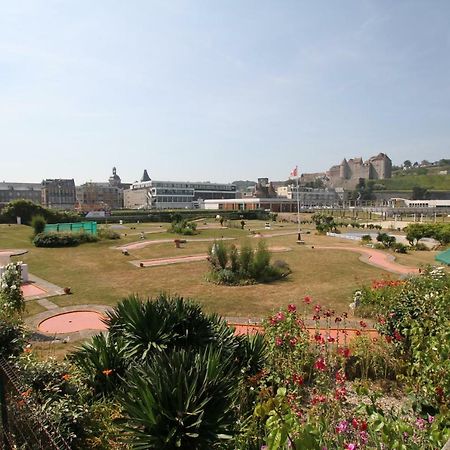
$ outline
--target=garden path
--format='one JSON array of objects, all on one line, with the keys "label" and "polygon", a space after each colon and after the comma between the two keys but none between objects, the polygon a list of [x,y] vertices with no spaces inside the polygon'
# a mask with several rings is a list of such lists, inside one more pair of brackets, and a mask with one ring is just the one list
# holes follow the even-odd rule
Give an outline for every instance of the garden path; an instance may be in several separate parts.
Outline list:
[{"label": "garden path", "polygon": [[356,252],[361,254],[360,260],[365,263],[381,268],[392,273],[406,275],[419,274],[420,270],[417,268],[405,266],[395,262],[395,257],[380,250],[373,249],[362,247],[340,246],[316,246],[315,249],[322,250],[344,250]]}]

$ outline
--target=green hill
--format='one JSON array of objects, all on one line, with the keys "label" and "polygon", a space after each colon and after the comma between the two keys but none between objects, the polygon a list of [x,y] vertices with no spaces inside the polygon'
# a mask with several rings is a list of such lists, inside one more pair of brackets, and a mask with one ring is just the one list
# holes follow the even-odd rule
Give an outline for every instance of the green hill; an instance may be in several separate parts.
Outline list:
[{"label": "green hill", "polygon": [[392,178],[377,181],[377,184],[383,185],[386,190],[410,190],[415,186],[419,186],[431,190],[450,190],[450,174],[444,175],[438,173],[441,171],[450,171],[450,166],[440,167],[435,167],[412,169],[405,171],[402,170],[394,172]]}]

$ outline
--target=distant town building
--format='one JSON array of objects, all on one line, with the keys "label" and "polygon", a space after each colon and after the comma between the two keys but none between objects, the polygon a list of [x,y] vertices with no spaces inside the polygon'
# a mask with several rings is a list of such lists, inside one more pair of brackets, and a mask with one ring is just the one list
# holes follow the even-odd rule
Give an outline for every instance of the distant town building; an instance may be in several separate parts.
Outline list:
[{"label": "distant town building", "polygon": [[68,210],[74,209],[76,204],[76,191],[74,179],[47,179],[42,181],[41,202],[44,207],[55,209]]},{"label": "distant town building", "polygon": [[124,191],[124,207],[128,209],[168,209],[191,208],[200,207],[203,201],[207,199],[231,199],[236,198],[236,186],[230,184],[226,184],[206,182],[193,182],[161,181],[151,180],[146,170],[140,182],[133,183],[130,188]]},{"label": "distant town building", "polygon": [[354,189],[358,184],[360,179],[369,180],[373,180],[391,178],[392,174],[392,161],[386,154],[382,153],[372,157],[363,162],[362,158],[345,159],[338,165],[332,166],[327,173],[330,187],[342,187],[350,189]]},{"label": "distant town building", "polygon": [[[300,205],[305,207],[328,206],[335,206],[339,204],[340,198],[335,189],[329,188],[312,188],[303,186],[299,186],[298,191],[298,196]],[[287,186],[281,186],[277,188],[277,193],[279,198],[284,198],[297,201],[297,187],[294,185],[289,185]]]},{"label": "distant town building", "polygon": [[117,173],[116,167],[113,167],[111,176],[109,177],[108,182],[87,182],[82,185],[76,187],[77,195],[77,209],[84,212],[91,211],[101,211],[99,210],[109,211],[115,209],[119,209],[123,207],[123,191],[131,186],[131,184],[122,183],[120,176]]},{"label": "distant town building", "polygon": [[4,206],[11,201],[21,199],[30,200],[37,204],[41,204],[41,191],[42,187],[41,183],[29,183],[7,182],[0,182],[0,206]]}]

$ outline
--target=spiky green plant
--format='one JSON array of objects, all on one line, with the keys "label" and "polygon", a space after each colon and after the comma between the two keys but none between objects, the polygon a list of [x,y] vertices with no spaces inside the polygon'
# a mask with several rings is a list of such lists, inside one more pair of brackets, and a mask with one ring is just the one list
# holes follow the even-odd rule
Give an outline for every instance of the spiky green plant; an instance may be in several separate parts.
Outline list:
[{"label": "spiky green plant", "polygon": [[126,355],[124,340],[120,337],[115,337],[109,334],[99,334],[92,337],[91,341],[84,343],[69,356],[69,358],[83,375],[96,395],[105,395],[113,393],[123,384],[124,377],[130,362]]},{"label": "spiky green plant", "polygon": [[212,449],[219,442],[230,437],[229,433],[234,423],[233,405],[238,383],[238,373],[231,358],[224,356],[220,349],[209,347],[200,352],[181,350],[154,355],[144,368],[138,369],[131,374],[122,402],[129,439],[134,449],[177,449],[194,450]]}]

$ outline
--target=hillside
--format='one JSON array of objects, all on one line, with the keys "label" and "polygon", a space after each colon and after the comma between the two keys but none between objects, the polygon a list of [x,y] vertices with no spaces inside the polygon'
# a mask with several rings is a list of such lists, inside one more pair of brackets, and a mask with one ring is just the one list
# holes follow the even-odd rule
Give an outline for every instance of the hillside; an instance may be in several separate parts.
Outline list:
[{"label": "hillside", "polygon": [[415,186],[419,186],[431,190],[450,190],[450,174],[444,175],[438,173],[445,170],[450,171],[450,166],[442,166],[440,167],[435,167],[411,169],[406,171],[401,170],[394,172],[392,178],[378,181],[377,184],[382,184],[386,190],[410,190]]}]

